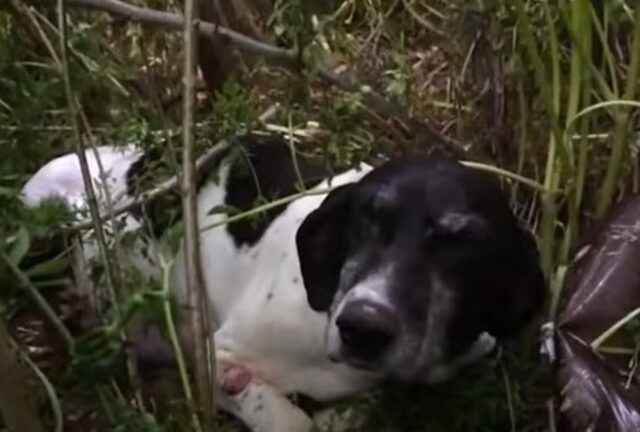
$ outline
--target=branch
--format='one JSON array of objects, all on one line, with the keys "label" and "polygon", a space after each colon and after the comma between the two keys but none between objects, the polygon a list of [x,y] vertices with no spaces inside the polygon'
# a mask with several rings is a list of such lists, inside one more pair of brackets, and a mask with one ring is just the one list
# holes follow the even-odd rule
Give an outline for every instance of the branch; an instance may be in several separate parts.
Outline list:
[{"label": "branch", "polygon": [[[368,87],[336,75],[329,67],[321,67],[318,71],[318,76],[327,83],[348,92],[363,92],[365,103],[371,108],[384,115],[398,118],[409,129],[415,131],[418,139],[431,143],[441,143],[457,156],[461,157],[467,153],[465,147],[460,143],[443,135],[428,124],[412,118],[401,108],[391,103],[381,95],[375,92]],[[198,22],[197,30],[201,35],[213,38],[223,38],[234,44],[240,49],[250,54],[262,57],[269,62],[274,63],[295,71],[300,70],[299,58],[296,53],[253,39],[231,29],[218,25],[206,22]],[[99,11],[103,11],[136,22],[152,24],[176,30],[182,30],[184,21],[181,15],[135,6],[119,0],[67,0],[68,4]],[[39,0],[29,0],[34,3]]]},{"label": "branch", "polygon": [[[67,4],[105,12],[136,22],[153,24],[179,31],[183,30],[184,24],[184,19],[182,15],[135,6],[119,0],[67,0]],[[281,48],[255,40],[240,33],[222,26],[200,21],[197,25],[197,31],[202,35],[209,37],[222,37],[237,45],[241,49],[252,54],[269,57],[273,61],[279,61],[291,67],[297,63],[297,58],[295,54]]]},{"label": "branch", "polygon": [[[114,207],[113,212],[114,217],[137,208],[161,196],[174,189],[178,186],[179,180],[178,176],[172,176],[155,187],[140,194],[134,199],[118,206]],[[227,149],[232,139],[222,139],[209,149],[195,161],[195,168],[197,173],[201,172],[214,158]],[[271,119],[277,112],[279,108],[277,104],[270,107],[259,116],[259,122],[264,123]],[[90,221],[75,224],[65,229],[71,232],[75,232],[91,228],[94,224]],[[99,220],[103,223],[108,219],[106,215]],[[241,135],[247,131],[243,130],[238,132],[235,136]]]},{"label": "branch", "polygon": [[[89,130],[88,122],[84,116],[82,108],[72,89],[68,59],[67,22],[65,0],[57,0],[58,27],[60,38],[60,69],[62,74],[69,113],[70,121],[74,134],[75,148],[81,170],[82,178],[96,237],[101,259],[104,267],[106,282],[111,297],[112,305],[116,317],[120,316],[121,312],[118,306],[118,290],[122,288],[121,272],[120,271],[118,238],[116,226],[116,256],[111,259],[101,221],[100,209],[91,178],[91,174],[88,163],[82,128],[84,119],[86,130]],[[126,363],[130,381],[138,405],[143,408],[143,401],[138,385],[139,380],[135,360],[127,349]],[[111,199],[111,195],[107,189],[105,195],[109,216],[112,222],[115,220]],[[105,176],[101,161],[97,157],[100,176],[104,184]],[[124,342],[127,338],[127,334],[123,330],[119,336]]]},{"label": "branch", "polygon": [[67,27],[65,0],[57,0],[58,27],[60,38],[60,61],[58,65],[64,82],[65,96],[67,101],[69,118],[74,137],[74,145],[80,167],[81,174],[90,214],[90,221],[94,228],[100,256],[105,269],[105,276],[112,302],[116,305],[117,300],[113,269],[110,260],[106,241],[100,218],[100,213],[95,191],[93,187],[85,149],[84,139],[79,118],[79,108],[72,87],[68,64]]},{"label": "branch", "polygon": [[[204,430],[210,430],[214,416],[213,379],[216,371],[210,369],[208,360],[210,356],[207,348],[211,346],[211,353],[215,352],[211,335],[206,303],[207,296],[202,269],[202,264],[197,205],[196,184],[196,170],[194,158],[194,98],[195,76],[197,72],[197,60],[196,49],[198,24],[197,20],[197,0],[185,0],[184,36],[183,107],[182,131],[183,135],[182,164],[182,204],[185,233],[184,239],[186,282],[189,301],[191,331],[194,337],[194,370],[200,405],[203,415]],[[197,421],[194,425],[196,430],[201,430]]]}]

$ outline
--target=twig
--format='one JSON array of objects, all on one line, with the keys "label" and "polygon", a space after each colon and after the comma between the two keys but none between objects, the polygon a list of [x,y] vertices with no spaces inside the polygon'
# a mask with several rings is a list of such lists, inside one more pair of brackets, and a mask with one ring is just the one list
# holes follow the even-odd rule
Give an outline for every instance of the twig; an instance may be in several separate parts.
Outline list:
[{"label": "twig", "polygon": [[626,315],[611,326],[595,339],[591,343],[591,348],[596,350],[613,335],[619,330],[640,315],[640,307],[633,310]]},{"label": "twig", "polygon": [[[202,227],[201,232],[216,228],[231,223],[236,222],[275,208],[288,204],[293,201],[303,197],[330,193],[334,189],[332,187],[313,190],[307,190],[286,196],[268,203],[234,215]],[[519,182],[527,186],[536,191],[546,191],[542,185],[530,179],[500,168],[480,163],[468,161],[461,161],[462,164],[471,168],[483,171]],[[552,194],[557,193],[557,191],[548,191]]]},{"label": "twig", "polygon": [[441,37],[446,37],[445,33],[439,29],[433,24],[428,20],[420,15],[413,7],[408,0],[402,0],[403,5],[412,17],[420,24],[428,30]]},{"label": "twig", "polygon": [[504,177],[530,187],[533,190],[543,193],[548,193],[552,195],[559,192],[556,190],[549,190],[543,185],[531,179],[501,168],[491,165],[470,161],[461,161],[462,164],[470,168],[476,169]]},{"label": "twig", "polygon": [[[113,212],[114,217],[137,208],[159,197],[176,188],[179,183],[179,179],[177,175],[169,178],[150,190],[145,191],[139,194],[135,199],[114,207]],[[211,162],[214,158],[227,149],[232,139],[222,139],[209,149],[195,161],[195,166],[196,172],[199,172]],[[272,118],[278,111],[280,105],[274,104],[261,114],[258,120],[263,123]],[[66,229],[73,232],[89,229],[93,226],[92,221],[75,224]],[[247,130],[241,130],[235,136],[243,135]],[[104,222],[107,217],[101,217],[100,221]]]},{"label": "twig", "polygon": [[197,41],[197,0],[185,0],[184,49],[185,55],[183,77],[184,90],[182,131],[183,135],[182,164],[182,204],[185,233],[184,240],[186,279],[189,299],[191,328],[193,339],[195,381],[198,389],[200,406],[203,413],[204,430],[208,430],[212,427],[214,414],[213,379],[215,375],[215,362],[211,362],[211,369],[208,360],[215,351],[214,342],[210,337],[212,333],[205,304],[207,298],[202,270],[196,189],[196,170],[194,158],[194,92],[197,67],[196,45]]},{"label": "twig", "polygon": [[[98,168],[100,180],[100,186],[105,199],[105,203],[109,221],[113,231],[113,257],[111,261],[112,276],[118,276],[114,284],[122,289],[125,287],[124,282],[125,278],[121,262],[123,256],[120,246],[121,241],[120,228],[116,222],[116,218],[113,212],[114,206],[111,192],[106,174],[94,139],[91,135],[89,122],[79,101],[77,105],[79,114],[85,129],[89,134],[89,143],[94,155]],[[145,410],[136,358],[129,344],[126,344],[127,348],[125,350],[126,364],[131,386],[135,397],[135,401],[141,410]],[[121,333],[121,340],[126,341],[129,337],[130,325],[128,329],[123,329]]]},{"label": "twig", "polygon": [[[60,67],[64,82],[65,92],[69,110],[70,123],[73,127],[76,153],[78,157],[86,196],[102,263],[104,267],[106,281],[116,319],[120,316],[120,309],[118,305],[117,287],[122,288],[122,280],[116,277],[118,273],[118,263],[117,259],[119,254],[117,227],[115,223],[113,228],[116,236],[116,259],[112,260],[109,255],[96,194],[93,188],[91,174],[89,168],[85,148],[82,119],[85,123],[83,128],[88,131],[88,121],[83,117],[83,113],[79,103],[76,99],[72,89],[68,64],[65,0],[58,0],[58,29],[60,37]],[[142,396],[139,387],[139,382],[136,364],[131,352],[127,350],[126,363],[131,386],[134,391],[138,405],[144,409]],[[112,223],[116,220],[109,191],[107,189],[106,196],[107,210]],[[99,170],[103,185],[106,187],[104,171],[101,162],[98,157]],[[126,341],[127,336],[124,330],[120,334],[121,340]]]},{"label": "twig", "polygon": [[16,360],[11,351],[9,335],[4,322],[0,319],[0,411],[9,431],[16,432],[42,432],[44,429],[39,419],[38,415],[26,377],[25,371]]},{"label": "twig", "polygon": [[[105,12],[123,17],[132,21],[150,23],[177,30],[182,30],[184,25],[183,16],[162,11],[139,7],[119,0],[67,0],[68,4]],[[200,34],[210,37],[222,37],[237,45],[241,49],[255,55],[265,56],[276,62],[280,62],[289,67],[297,63],[297,56],[293,53],[281,48],[255,40],[231,29],[211,23],[199,22],[197,30]]]},{"label": "twig", "polygon": [[326,188],[314,190],[308,190],[294,194],[275,200],[263,205],[253,208],[249,210],[226,218],[220,221],[212,223],[201,228],[201,232],[205,231],[237,221],[242,220],[261,213],[287,204],[297,199],[308,196],[326,194],[332,191],[334,189],[330,187],[331,188]]},{"label": "twig", "polygon": [[[441,143],[457,156],[461,156],[467,153],[465,146],[458,142],[445,136],[429,125],[423,122],[412,118],[402,109],[368,87],[338,76],[329,67],[321,67],[318,71],[318,77],[330,84],[345,91],[352,92],[362,92],[365,104],[384,115],[396,117],[410,128],[414,129],[419,138],[434,143]],[[242,50],[253,55],[260,56],[271,62],[295,71],[300,70],[299,57],[297,53],[256,40],[223,26],[205,22],[199,22],[197,30],[201,35],[213,38],[224,38]],[[181,30],[183,26],[183,19],[181,15],[140,7],[117,0],[67,0],[68,3],[80,7],[106,12],[136,22],[153,24],[175,30]],[[32,2],[38,2],[38,0],[28,0]]]},{"label": "twig", "polygon": [[170,299],[170,280],[172,262],[166,262],[161,254],[159,259],[163,274],[163,310],[168,332],[168,336],[173,349],[180,378],[185,398],[188,405],[191,410],[191,414],[193,426],[195,432],[202,432],[202,428],[199,421],[195,407],[193,396],[185,360],[172,311]]},{"label": "twig", "polygon": [[111,299],[115,307],[117,303],[116,291],[114,283],[113,272],[110,263],[105,236],[102,227],[97,199],[92,183],[91,176],[85,151],[85,147],[79,119],[75,97],[72,90],[68,67],[67,43],[66,34],[66,21],[65,0],[58,0],[58,23],[60,38],[60,70],[64,83],[65,91],[69,112],[70,122],[73,127],[75,146],[76,153],[78,157],[86,196],[100,254],[105,270],[105,274],[107,285],[110,291]]}]

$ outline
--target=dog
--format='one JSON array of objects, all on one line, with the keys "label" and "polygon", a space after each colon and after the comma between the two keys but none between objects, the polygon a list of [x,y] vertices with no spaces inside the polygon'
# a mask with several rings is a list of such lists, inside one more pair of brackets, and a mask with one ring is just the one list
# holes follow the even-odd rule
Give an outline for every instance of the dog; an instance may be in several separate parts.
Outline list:
[{"label": "dog", "polygon": [[[315,426],[326,427],[335,418],[325,412],[313,419],[287,397],[297,393],[319,401],[332,401],[370,389],[386,381],[429,384],[446,380],[463,367],[477,361],[495,349],[496,340],[516,336],[542,306],[546,289],[534,238],[517,220],[498,182],[489,175],[444,157],[417,157],[388,161],[376,166],[363,163],[330,176],[324,162],[301,156],[294,165],[290,146],[284,140],[248,134],[207,169],[216,173],[199,183],[197,202],[203,270],[209,310],[216,325],[215,340],[218,399],[221,405],[255,432],[305,432]],[[82,185],[75,153],[50,161],[23,188],[24,201],[35,206],[44,197],[68,195],[64,185]],[[102,154],[110,158],[113,191],[133,200],[135,192],[130,183],[145,156],[136,148],[101,147]],[[298,193],[290,203],[260,213],[257,218],[223,224],[229,216],[219,209],[249,210],[256,205]],[[184,252],[181,246],[171,272],[172,290],[179,304],[187,305]],[[129,227],[145,226],[144,220],[128,213]],[[95,153],[86,152],[95,169]]]}]

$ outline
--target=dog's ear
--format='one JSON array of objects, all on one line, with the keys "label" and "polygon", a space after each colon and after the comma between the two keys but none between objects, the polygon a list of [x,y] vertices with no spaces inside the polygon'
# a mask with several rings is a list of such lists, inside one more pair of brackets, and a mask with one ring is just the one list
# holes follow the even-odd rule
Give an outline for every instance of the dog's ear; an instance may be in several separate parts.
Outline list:
[{"label": "dog's ear", "polygon": [[544,304],[547,290],[545,278],[539,262],[539,254],[535,240],[531,233],[523,227],[519,227],[516,241],[508,256],[504,256],[501,264],[502,269],[494,280],[494,293],[497,297],[497,303],[496,307],[489,316],[489,332],[494,336],[500,338],[506,338],[514,336],[523,329]]},{"label": "dog's ear", "polygon": [[340,273],[347,251],[347,227],[350,214],[350,203],[356,184],[347,184],[334,189],[325,199],[320,206],[306,217],[298,230],[296,237],[296,242],[302,277],[307,294],[308,301],[311,308],[317,311],[327,311],[338,288]]}]

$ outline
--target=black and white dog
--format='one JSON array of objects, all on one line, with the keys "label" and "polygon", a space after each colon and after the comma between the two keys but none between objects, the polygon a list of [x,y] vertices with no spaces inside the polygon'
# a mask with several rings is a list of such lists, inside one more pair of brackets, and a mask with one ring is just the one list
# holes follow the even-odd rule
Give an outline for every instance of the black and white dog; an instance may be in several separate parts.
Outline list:
[{"label": "black and white dog", "polygon": [[[223,407],[257,432],[302,432],[310,429],[314,422],[286,396],[296,392],[324,402],[371,388],[384,380],[431,383],[445,380],[459,368],[492,352],[496,339],[514,336],[532,317],[544,300],[545,286],[533,237],[520,226],[497,182],[485,174],[454,161],[432,157],[390,161],[374,169],[364,164],[328,178],[322,165],[302,158],[295,170],[287,143],[247,136],[242,154],[219,159],[217,174],[200,186],[198,197],[199,220],[202,228],[223,221],[227,216],[211,209],[223,206],[247,211],[261,199],[270,200],[295,193],[303,185],[297,183],[301,173],[310,193],[255,219],[203,230],[201,237],[203,267],[211,313],[218,327],[215,334],[216,356]],[[85,205],[78,162],[73,153],[54,160],[39,170],[24,188],[23,196],[26,203],[36,205],[45,197],[59,195],[71,205]],[[122,149],[101,146],[99,155],[111,180],[107,183],[112,195],[131,198],[127,180],[143,154],[133,146]],[[184,259],[180,251],[172,271],[174,293],[181,302],[186,302]],[[94,152],[88,152],[94,178],[99,178]],[[133,229],[142,224],[130,214],[127,226]]]}]

